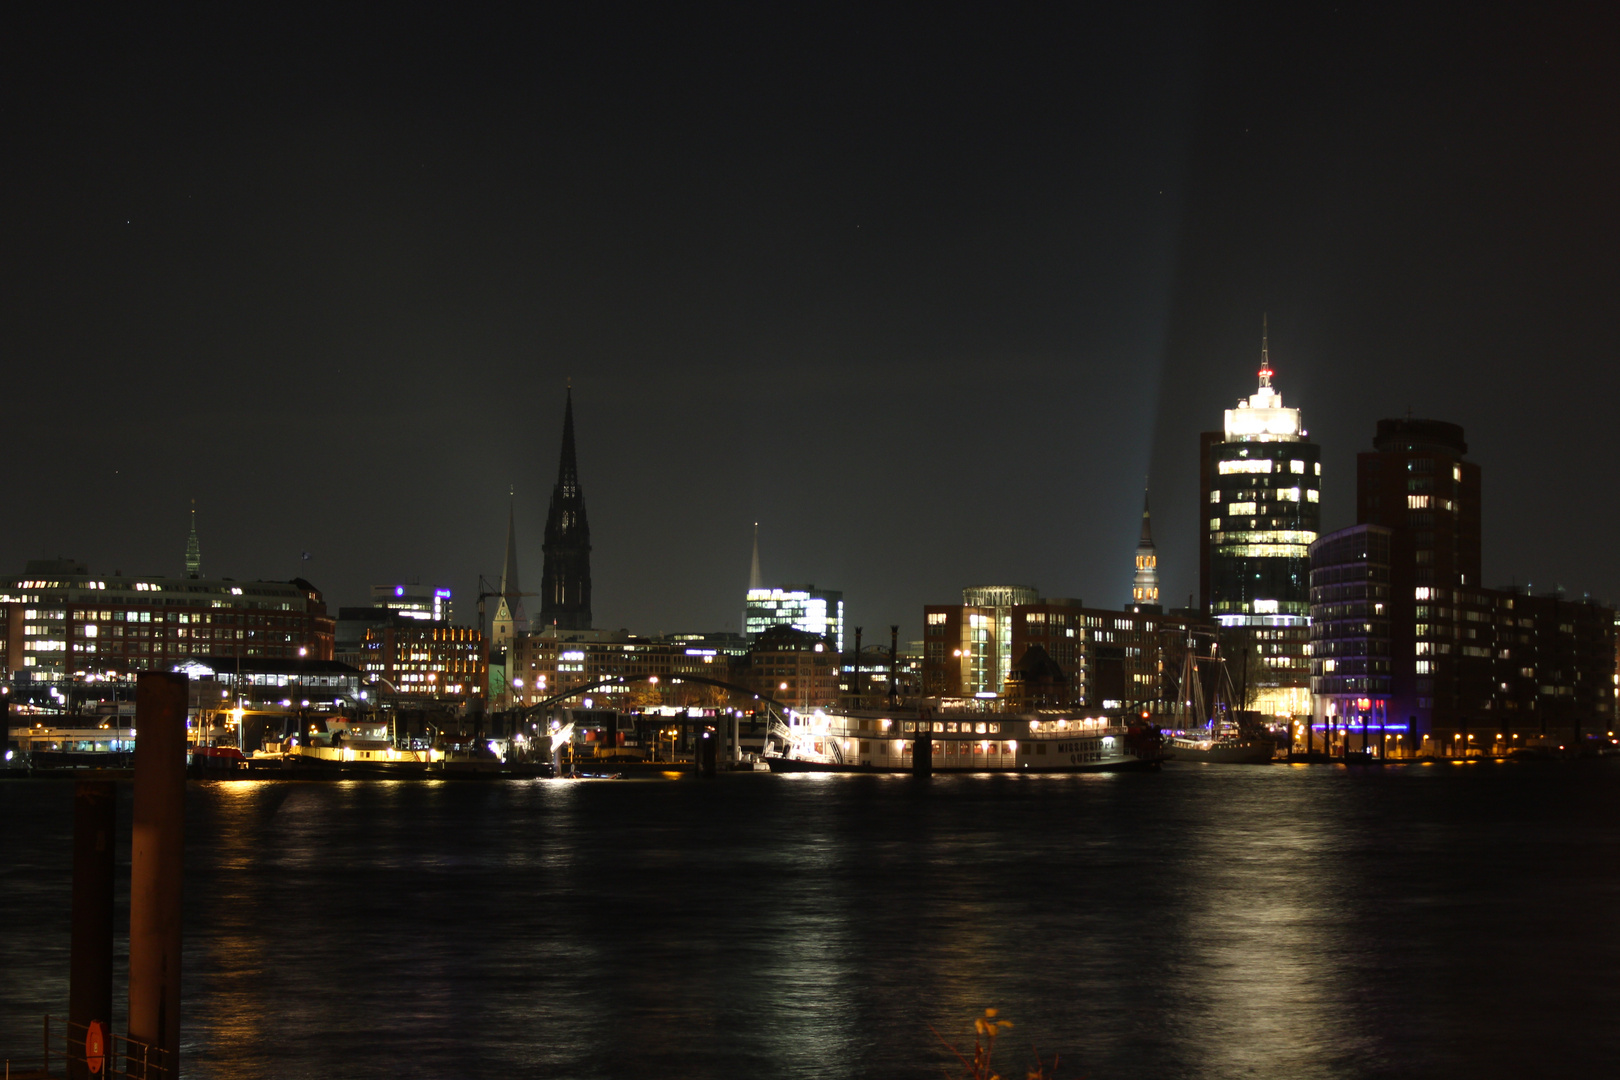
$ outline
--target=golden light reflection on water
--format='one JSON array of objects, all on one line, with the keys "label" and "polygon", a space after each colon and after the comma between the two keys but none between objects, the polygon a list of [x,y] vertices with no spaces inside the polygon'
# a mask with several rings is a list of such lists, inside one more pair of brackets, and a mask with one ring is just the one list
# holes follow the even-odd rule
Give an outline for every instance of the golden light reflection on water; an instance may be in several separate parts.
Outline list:
[{"label": "golden light reflection on water", "polygon": [[[194,805],[188,869],[187,1044],[199,1076],[316,1078],[368,1074],[355,1060],[408,1062],[414,1075],[935,1076],[947,1061],[929,1028],[970,1045],[972,1018],[995,1006],[1017,1025],[1000,1065],[1013,1076],[1033,1045],[1064,1052],[1074,1075],[1351,1077],[1448,1073],[1412,1067],[1422,1052],[1404,1019],[1459,992],[1440,967],[1413,960],[1452,923],[1457,866],[1504,890],[1490,860],[1466,861],[1437,876],[1429,869],[1458,848],[1464,816],[1437,820],[1435,808],[1476,789],[1464,770],[1210,769],[1140,776],[741,778],[708,781],[202,785]],[[1412,810],[1400,845],[1366,842],[1396,782]],[[1544,833],[1528,824],[1491,842],[1522,840],[1525,865],[1548,868]],[[1515,910],[1540,903],[1560,879],[1517,873],[1527,884]],[[1420,843],[1403,868],[1419,885],[1377,871]],[[1555,804],[1563,786],[1548,784],[1519,813]]]},{"label": "golden light reflection on water", "polygon": [[[1177,1004],[1170,1017],[1179,1037],[1209,1075],[1263,1074],[1304,1078],[1339,1075],[1337,1047],[1353,1037],[1354,1018],[1343,1014],[1340,993],[1346,981],[1341,961],[1346,946],[1336,910],[1349,885],[1325,835],[1307,827],[1281,831],[1275,824],[1290,817],[1287,807],[1275,805],[1291,795],[1264,784],[1188,827],[1183,839],[1184,910],[1170,914],[1175,923]],[[1310,806],[1296,807],[1295,820],[1312,818]]]}]

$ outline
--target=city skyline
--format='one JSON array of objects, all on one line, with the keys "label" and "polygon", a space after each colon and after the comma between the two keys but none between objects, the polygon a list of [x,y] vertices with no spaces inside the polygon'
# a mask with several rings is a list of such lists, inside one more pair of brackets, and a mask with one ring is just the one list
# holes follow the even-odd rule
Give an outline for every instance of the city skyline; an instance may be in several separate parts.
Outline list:
[{"label": "city skyline", "polygon": [[[318,35],[243,12],[219,23],[11,15],[6,86],[18,109],[0,334],[7,343],[19,446],[50,446],[49,467],[23,473],[29,506],[0,540],[0,565],[65,554],[107,573],[179,573],[193,497],[205,569],[243,579],[309,577],[336,605],[360,603],[372,584],[412,580],[451,587],[464,605],[501,572],[509,490],[523,574],[535,582],[563,386],[576,381],[582,481],[591,491],[595,623],[647,631],[734,628],[756,520],[768,577],[842,590],[852,626],[900,623],[916,638],[921,609],[976,581],[1026,582],[1106,608],[1127,602],[1143,475],[1151,485],[1163,604],[1197,593],[1197,431],[1249,385],[1267,315],[1278,383],[1323,449],[1323,531],[1354,522],[1354,459],[1380,419],[1411,414],[1462,424],[1486,473],[1485,579],[1620,599],[1620,569],[1608,555],[1620,510],[1585,485],[1620,472],[1612,426],[1617,332],[1605,315],[1620,228],[1608,194],[1620,97],[1591,25],[1574,13],[1535,19],[1503,9],[1318,11],[1284,8],[1081,14],[995,24],[947,9],[919,28],[885,16],[666,13],[661,20],[526,23],[324,22]],[[108,405],[86,423],[61,386],[84,386]]]}]

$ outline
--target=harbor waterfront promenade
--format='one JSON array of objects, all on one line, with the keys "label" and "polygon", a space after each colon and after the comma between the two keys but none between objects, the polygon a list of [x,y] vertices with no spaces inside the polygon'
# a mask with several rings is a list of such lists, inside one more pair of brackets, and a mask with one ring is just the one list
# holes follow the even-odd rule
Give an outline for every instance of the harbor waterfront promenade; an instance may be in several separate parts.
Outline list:
[{"label": "harbor waterfront promenade", "polygon": [[[200,1078],[627,1076],[937,1077],[949,1058],[928,1027],[971,1043],[971,1019],[992,1006],[1017,1025],[997,1053],[1004,1074],[1018,1075],[1031,1046],[1063,1056],[1064,1074],[1094,1077],[1603,1077],[1620,1057],[1620,930],[1620,761],[1413,763],[1374,769],[1170,765],[1160,772],[1029,776],[726,775],[676,780],[326,783],[194,780],[187,789],[182,1075]],[[43,780],[0,784],[5,870],[0,885],[0,1055],[37,1056],[40,1016],[66,1005],[73,784]],[[118,854],[127,905],[128,835]]]}]

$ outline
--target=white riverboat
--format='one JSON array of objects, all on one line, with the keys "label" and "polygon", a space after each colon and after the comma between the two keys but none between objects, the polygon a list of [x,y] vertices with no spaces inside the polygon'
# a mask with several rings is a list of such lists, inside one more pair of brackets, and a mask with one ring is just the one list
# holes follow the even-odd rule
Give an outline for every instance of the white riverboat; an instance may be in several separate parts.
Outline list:
[{"label": "white riverboat", "polygon": [[1047,712],[1023,714],[935,713],[920,717],[899,712],[839,712],[818,710],[771,723],[762,758],[773,772],[933,773],[1067,773],[1156,767],[1162,758],[1162,742],[1156,729],[1105,716],[1077,716]]}]

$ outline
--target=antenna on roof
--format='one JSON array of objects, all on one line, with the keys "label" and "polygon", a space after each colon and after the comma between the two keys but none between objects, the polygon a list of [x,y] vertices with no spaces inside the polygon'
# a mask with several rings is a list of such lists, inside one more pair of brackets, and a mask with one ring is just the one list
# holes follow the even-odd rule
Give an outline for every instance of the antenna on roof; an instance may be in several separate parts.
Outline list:
[{"label": "antenna on roof", "polygon": [[1263,312],[1262,347],[1262,362],[1259,372],[1260,386],[1262,389],[1271,387],[1271,379],[1274,373],[1269,362],[1268,335],[1268,315]]}]

